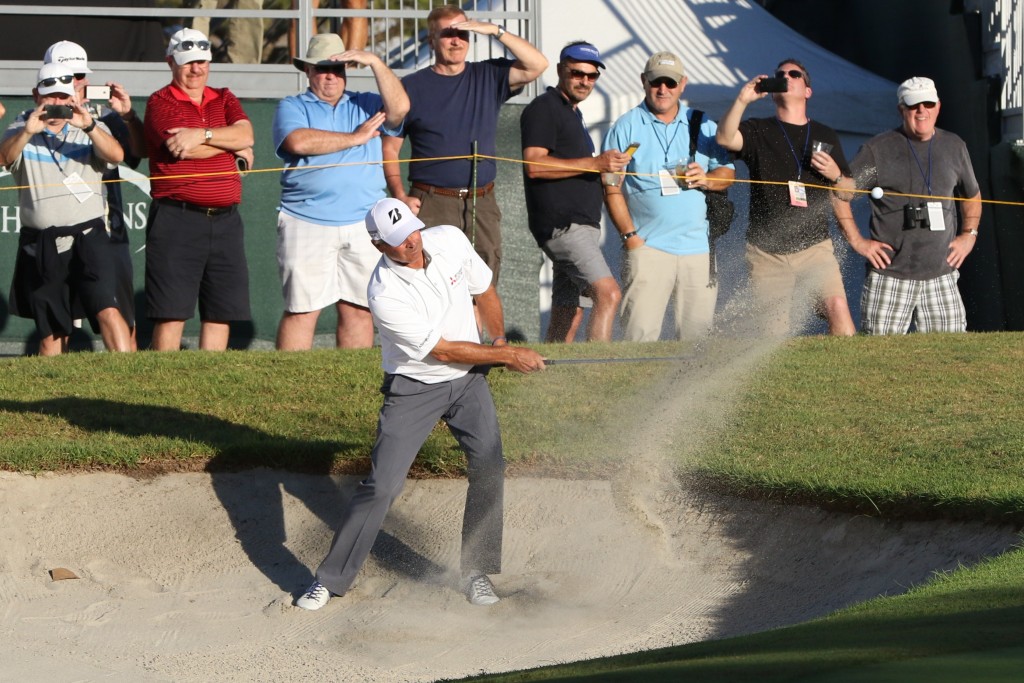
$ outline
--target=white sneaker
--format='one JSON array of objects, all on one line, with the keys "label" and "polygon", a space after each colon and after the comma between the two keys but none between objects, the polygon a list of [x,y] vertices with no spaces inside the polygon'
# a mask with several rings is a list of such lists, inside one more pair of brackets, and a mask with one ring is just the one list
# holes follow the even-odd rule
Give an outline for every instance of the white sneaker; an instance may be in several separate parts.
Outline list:
[{"label": "white sneaker", "polygon": [[471,604],[483,606],[495,604],[501,599],[495,594],[493,585],[489,578],[486,574],[479,574],[470,577],[468,581],[467,598]]},{"label": "white sneaker", "polygon": [[306,610],[315,611],[325,606],[329,601],[332,595],[328,588],[324,586],[317,581],[314,581],[304,594],[296,600],[295,606]]}]

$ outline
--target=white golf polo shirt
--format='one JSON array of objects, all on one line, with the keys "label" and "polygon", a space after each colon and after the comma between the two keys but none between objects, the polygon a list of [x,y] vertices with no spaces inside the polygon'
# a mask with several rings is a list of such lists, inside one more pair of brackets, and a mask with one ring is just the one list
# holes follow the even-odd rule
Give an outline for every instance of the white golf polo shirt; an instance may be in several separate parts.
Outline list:
[{"label": "white golf polo shirt", "polygon": [[430,261],[424,269],[411,269],[383,256],[373,272],[367,291],[370,311],[379,333],[382,352],[382,367],[386,373],[398,374],[429,384],[454,380],[467,374],[472,365],[443,363],[428,355],[440,340],[480,342],[472,300],[473,296],[483,293],[490,286],[492,271],[476,253],[466,236],[455,226],[440,226],[421,230],[424,255]]}]

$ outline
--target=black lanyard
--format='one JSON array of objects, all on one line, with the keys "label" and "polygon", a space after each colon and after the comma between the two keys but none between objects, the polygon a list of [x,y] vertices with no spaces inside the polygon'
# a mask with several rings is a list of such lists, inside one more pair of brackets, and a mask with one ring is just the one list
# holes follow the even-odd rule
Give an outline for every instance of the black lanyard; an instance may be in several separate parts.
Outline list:
[{"label": "black lanyard", "polygon": [[[668,126],[670,125],[663,122],[652,114],[652,118],[656,121],[653,131],[657,140],[662,147],[664,152],[665,164],[669,164],[669,152],[679,132],[681,120],[678,117],[673,121],[675,128],[671,138],[668,137]],[[657,124],[661,124],[665,126],[665,142],[663,142],[661,137],[658,133]]]},{"label": "black lanyard", "polygon": [[932,142],[934,139],[935,135],[934,132],[928,143],[928,170],[926,174],[909,138],[906,138],[908,146],[912,154],[924,181],[928,194],[932,195],[931,185],[932,165]]},{"label": "black lanyard", "polygon": [[55,164],[62,175],[67,175],[64,171],[55,153],[60,151],[64,145],[67,139],[66,135],[68,130],[66,123],[63,130],[64,136],[61,140],[60,144],[55,148],[51,147],[49,140],[52,137],[56,138],[56,134],[53,134],[46,130],[41,132],[45,146],[46,146]]},{"label": "black lanyard", "polygon": [[[802,160],[804,156],[798,156],[785,128],[779,118],[774,117],[779,126],[796,162],[797,168],[797,181],[801,181],[803,167]],[[807,120],[807,133],[803,151],[803,155],[806,155],[810,141],[810,119]]]}]

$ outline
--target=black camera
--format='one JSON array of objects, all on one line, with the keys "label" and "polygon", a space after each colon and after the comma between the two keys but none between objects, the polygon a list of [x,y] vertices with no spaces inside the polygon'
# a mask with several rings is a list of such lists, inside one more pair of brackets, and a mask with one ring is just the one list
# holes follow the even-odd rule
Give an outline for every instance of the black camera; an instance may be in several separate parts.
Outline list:
[{"label": "black camera", "polygon": [[762,79],[755,84],[755,92],[766,93],[787,92],[788,88],[787,78],[783,77],[770,77]]},{"label": "black camera", "polygon": [[67,105],[52,104],[44,105],[43,113],[46,119],[70,119],[73,117],[74,113],[71,107]]},{"label": "black camera", "polygon": [[903,228],[908,229],[921,228],[930,229],[930,221],[928,215],[927,209],[924,205],[918,204],[919,205],[908,204],[904,206],[904,223]]}]

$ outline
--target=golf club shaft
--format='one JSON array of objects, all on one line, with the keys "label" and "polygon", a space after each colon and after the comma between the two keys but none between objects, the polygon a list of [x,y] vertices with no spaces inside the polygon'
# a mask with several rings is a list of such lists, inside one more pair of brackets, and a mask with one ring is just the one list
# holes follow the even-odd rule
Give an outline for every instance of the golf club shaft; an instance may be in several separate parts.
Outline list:
[{"label": "golf club shaft", "polygon": [[612,358],[591,358],[569,359],[545,359],[545,365],[566,365],[589,364],[619,363],[638,362],[674,362],[691,360],[696,356],[692,355],[686,355],[684,356],[654,357]]}]

